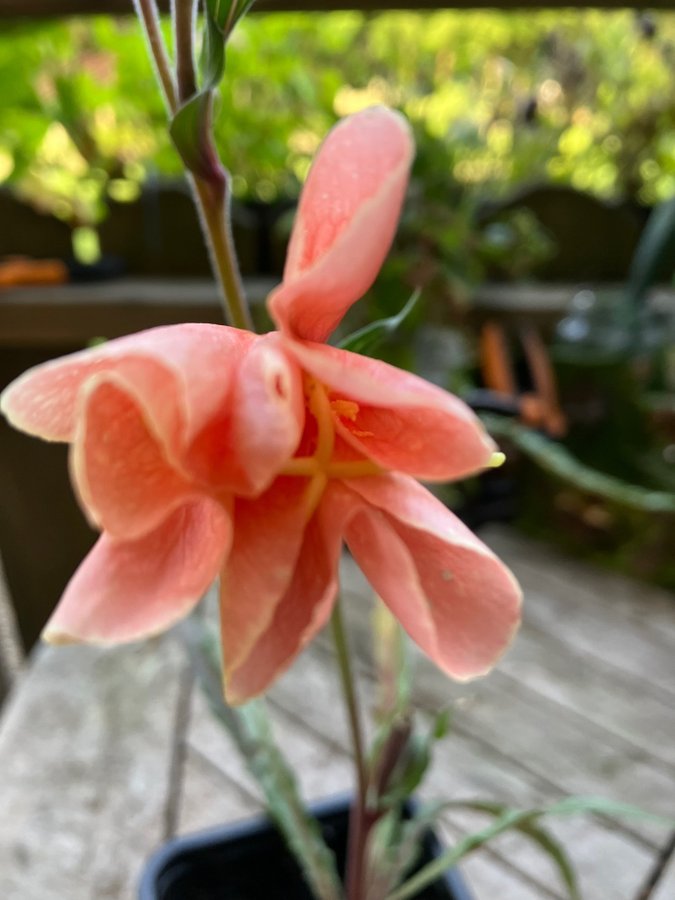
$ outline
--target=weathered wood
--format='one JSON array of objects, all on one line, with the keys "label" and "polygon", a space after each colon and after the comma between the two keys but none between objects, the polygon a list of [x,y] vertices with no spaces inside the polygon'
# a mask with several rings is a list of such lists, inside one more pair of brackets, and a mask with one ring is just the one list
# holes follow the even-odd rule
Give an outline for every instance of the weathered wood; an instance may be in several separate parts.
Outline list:
[{"label": "weathered wood", "polygon": [[[133,896],[133,884],[142,860],[166,831],[167,810],[174,800],[179,833],[256,814],[260,796],[224,733],[195,693],[185,740],[185,763],[174,768],[174,783],[169,791],[169,766],[177,760],[176,713],[182,686],[182,662],[175,650],[158,641],[148,645],[106,652],[81,648],[62,648],[40,653],[16,692],[0,728],[0,895],[11,900],[106,897],[115,900]],[[667,705],[673,694],[665,684],[665,657],[659,662],[658,677],[638,671],[648,646],[658,646],[673,659],[675,610],[667,595],[574,563],[500,528],[487,535],[523,579],[526,592],[524,637],[490,678],[458,689],[425,664],[419,668],[420,713],[455,699],[454,732],[439,748],[424,794],[430,797],[487,797],[523,807],[548,802],[575,791],[606,795],[673,812],[673,755],[665,745],[674,718]],[[345,723],[326,639],[311,647],[272,692],[270,708],[280,743],[297,769],[303,794],[312,799],[347,789],[352,779]],[[581,817],[546,823],[571,852],[586,900],[634,900],[669,835],[636,825]],[[555,872],[539,851],[517,836],[507,835],[464,865],[480,899],[498,897],[508,900],[561,900],[565,895]],[[352,563],[347,562],[344,590],[359,659],[359,675],[366,707],[373,692],[364,631],[366,590]],[[468,813],[452,813],[442,823],[451,840],[476,827],[480,820]],[[612,635],[612,653],[592,652],[604,632]],[[672,887],[666,879],[656,900],[666,900]],[[624,644],[629,648],[627,664],[621,655]]]},{"label": "weathered wood", "polygon": [[[515,686],[524,685],[576,715],[588,719],[628,745],[633,745],[637,752],[675,767],[675,746],[672,739],[675,729],[673,702],[661,694],[642,690],[642,684],[623,672],[605,667],[601,662],[562,644],[553,637],[533,627],[526,621],[521,629],[514,652],[508,653],[500,665],[501,682],[507,690],[511,679]],[[640,703],[635,702],[636,695],[640,695]]]},{"label": "weathered wood", "polygon": [[[223,315],[216,287],[209,279],[119,279],[107,282],[62,285],[36,288],[26,287],[3,291],[0,297],[0,346],[53,347],[83,345],[96,336],[111,338],[152,327],[189,321],[223,323]],[[247,293],[253,305],[261,304],[275,283],[271,279],[253,278],[246,281]]]},{"label": "weathered wood", "polygon": [[6,584],[1,557],[0,560],[0,708],[5,697],[15,679],[18,675],[23,661],[23,648],[20,641],[16,617],[12,601]]},{"label": "weathered wood", "polygon": [[[0,292],[0,347],[54,347],[83,344],[95,336],[115,337],[154,326],[189,321],[223,323],[223,316],[216,287],[210,279],[194,278],[122,278],[107,282],[14,288]],[[570,285],[493,285],[488,283],[478,289],[472,301],[476,310],[515,317],[558,318],[568,309],[577,288]],[[247,294],[254,308],[262,305],[276,282],[272,278],[251,277],[243,279]],[[675,292],[657,289],[652,298],[652,308],[672,314],[675,310]]]},{"label": "weathered wood", "polygon": [[6,900],[45,900],[49,898],[125,900],[133,896],[142,860],[164,837],[164,819],[177,692],[183,661],[169,638],[113,651],[79,647],[41,649],[7,706],[0,733],[0,895]]},{"label": "weathered wood", "polygon": [[[649,896],[649,900],[671,900],[675,895],[675,852],[667,864],[656,885],[653,893]],[[643,898],[636,898],[636,900],[643,900]]]},{"label": "weathered wood", "polygon": [[533,543],[508,530],[494,528],[482,534],[496,552],[506,558],[517,576],[528,588],[528,601],[525,612],[529,623],[591,659],[601,661],[604,665],[630,675],[642,690],[656,690],[668,700],[675,695],[674,662],[675,634],[675,604],[668,592],[605,571],[562,555],[546,545]]},{"label": "weathered wood", "polygon": [[[453,733],[440,749],[422,794],[430,798],[488,798],[523,807],[554,801],[570,790],[566,785],[557,788],[538,774],[522,767],[517,757],[505,755],[501,746],[503,732],[491,734],[491,739],[477,738],[463,729],[464,721],[476,712],[456,709]],[[649,867],[653,854],[630,836],[596,821],[582,817],[547,823],[568,848],[578,868],[587,900],[629,900]],[[273,698],[305,728],[311,728],[317,739],[327,738],[348,752],[348,736],[342,720],[335,673],[331,670],[329,653],[312,647],[273,691]],[[508,835],[494,844],[498,859],[508,859],[523,878],[527,878],[541,890],[560,891],[559,881],[541,853],[520,839]],[[458,813],[445,817],[464,833],[477,826],[477,819]],[[438,709],[449,701],[440,689],[433,700],[424,696],[425,706]],[[543,730],[535,742],[543,756],[549,747],[549,730]],[[519,709],[508,726],[514,731],[523,727]],[[368,677],[361,680],[362,695],[373,695]],[[595,779],[595,793],[603,793],[602,779]],[[331,710],[331,716],[324,715],[326,708]]]},{"label": "weathered wood", "polygon": [[[359,0],[274,0],[259,0],[253,10],[258,12],[283,11],[321,11],[358,9],[367,10],[469,8],[494,8],[497,0]],[[38,17],[101,13],[125,14],[131,12],[131,0],[2,0],[0,7],[0,17]],[[671,9],[670,0],[634,0],[630,3],[625,0],[593,0],[589,3],[582,0],[501,0],[499,7],[505,9],[576,8],[597,8],[608,9],[621,8],[629,5],[634,8]],[[167,9],[168,0],[161,4]]]}]

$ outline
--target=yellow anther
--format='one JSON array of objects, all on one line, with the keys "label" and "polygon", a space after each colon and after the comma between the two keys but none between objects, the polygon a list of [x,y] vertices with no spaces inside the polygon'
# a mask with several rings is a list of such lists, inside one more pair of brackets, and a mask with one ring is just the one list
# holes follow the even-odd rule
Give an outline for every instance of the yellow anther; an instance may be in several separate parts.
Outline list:
[{"label": "yellow anther", "polygon": [[360,409],[359,404],[354,401],[343,399],[333,399],[330,404],[334,413],[341,418],[345,418],[351,421],[355,421]]},{"label": "yellow anther", "polygon": [[488,467],[493,468],[498,468],[502,466],[506,460],[506,455],[500,451],[495,451],[492,455],[488,463]]}]

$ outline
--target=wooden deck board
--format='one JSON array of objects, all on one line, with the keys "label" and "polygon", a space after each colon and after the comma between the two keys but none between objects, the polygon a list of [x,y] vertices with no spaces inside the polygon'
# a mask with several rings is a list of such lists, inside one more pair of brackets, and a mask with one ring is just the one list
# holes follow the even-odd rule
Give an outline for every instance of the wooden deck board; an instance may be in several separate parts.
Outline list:
[{"label": "wooden deck board", "polygon": [[91,648],[45,648],[39,652],[4,714],[0,734],[0,898],[8,900],[130,900],[145,856],[164,838],[166,802],[176,700],[183,659],[169,640],[156,640],[145,644],[107,652]]},{"label": "wooden deck board", "polygon": [[[0,724],[0,896],[5,900],[120,900],[131,897],[141,861],[167,831],[167,807],[175,802],[175,829],[180,833],[246,817],[259,811],[259,792],[196,690],[184,734],[178,726],[178,709],[184,677],[183,660],[170,639],[107,652],[81,648],[55,648],[39,654],[21,682]],[[426,663],[419,664],[418,689],[422,709],[455,703],[455,729],[439,750],[425,788],[426,797],[488,797],[525,807],[581,791],[638,803],[672,815],[675,804],[675,601],[668,595],[566,559],[500,528],[486,535],[525,584],[526,602],[522,638],[489,678],[462,687],[451,684]],[[345,725],[327,640],[322,638],[311,647],[271,693],[270,709],[280,743],[297,769],[303,795],[312,800],[347,790],[352,780]],[[669,835],[649,824],[578,817],[547,823],[577,865],[585,900],[635,900]],[[479,900],[559,900],[565,896],[556,873],[540,852],[521,838],[509,834],[463,866]],[[372,691],[366,636],[367,602],[363,580],[347,560],[343,586],[364,695]],[[443,820],[443,830],[452,840],[478,823],[470,814],[455,812]],[[675,895],[675,867],[671,863],[651,900],[668,900]],[[168,781],[172,758],[178,769],[172,795]]]},{"label": "wooden deck board", "polygon": [[675,854],[671,858],[657,884],[654,892],[650,900],[672,900],[675,896]]},{"label": "wooden deck board", "polygon": [[504,529],[491,529],[482,535],[499,555],[507,559],[515,574],[527,587],[526,620],[542,632],[552,635],[580,653],[634,677],[635,681],[665,694],[668,699],[675,698],[675,599],[667,592],[561,556],[545,546],[524,539]]},{"label": "wooden deck board", "polygon": [[[511,761],[493,746],[460,732],[454,732],[439,751],[423,793],[431,800],[446,797],[496,799],[519,806],[531,806],[557,799],[565,793],[565,787],[556,789],[524,770],[518,761]],[[640,883],[654,855],[629,835],[619,833],[612,827],[593,820],[574,818],[555,823],[552,828],[569,848],[578,867],[587,900],[627,900]],[[311,648],[273,691],[274,699],[286,709],[294,709],[307,727],[348,749],[348,743],[338,710],[339,698],[334,674],[330,668],[328,653]],[[524,877],[527,873],[542,889],[559,890],[559,882],[543,857],[528,844],[518,842],[517,854],[510,855],[514,840],[507,837],[500,846],[510,848],[505,852]],[[466,826],[467,816],[453,813],[447,820],[459,826]],[[368,696],[368,682],[362,682],[362,693]],[[331,708],[331,716],[327,718],[321,712]]]}]

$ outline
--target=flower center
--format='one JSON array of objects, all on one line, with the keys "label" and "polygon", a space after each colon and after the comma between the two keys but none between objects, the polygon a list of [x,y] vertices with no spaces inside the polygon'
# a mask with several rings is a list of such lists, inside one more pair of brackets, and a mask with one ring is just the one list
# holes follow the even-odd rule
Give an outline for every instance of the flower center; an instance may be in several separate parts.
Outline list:
[{"label": "flower center", "polygon": [[315,379],[306,375],[305,380],[306,410],[316,423],[316,432],[313,455],[302,455],[294,457],[281,469],[281,474],[309,478],[305,499],[310,515],[316,507],[329,479],[334,478],[341,479],[359,477],[381,473],[382,469],[375,463],[365,458],[358,460],[334,460],[336,418],[343,418],[355,421],[359,411],[359,405],[354,401],[343,399],[330,400],[326,387]]}]

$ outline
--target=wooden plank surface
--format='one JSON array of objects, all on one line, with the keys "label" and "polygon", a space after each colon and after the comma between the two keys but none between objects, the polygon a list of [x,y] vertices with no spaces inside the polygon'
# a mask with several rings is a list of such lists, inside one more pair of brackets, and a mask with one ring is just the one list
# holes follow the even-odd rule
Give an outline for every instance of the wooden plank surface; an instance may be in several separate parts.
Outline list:
[{"label": "wooden plank surface", "polygon": [[[558,799],[565,794],[565,786],[556,787],[521,766],[520,761],[503,753],[501,743],[504,735],[497,732],[479,739],[463,731],[464,720],[473,713],[456,711],[454,731],[438,754],[423,793],[431,799],[447,797],[491,799],[526,807]],[[587,900],[627,900],[638,886],[653,857],[653,852],[628,835],[618,833],[614,827],[577,818],[551,824],[551,828],[569,847],[580,873]],[[295,670],[280,683],[273,693],[274,699],[286,710],[295,712],[300,726],[311,728],[318,739],[327,737],[347,752],[348,741],[339,710],[339,698],[335,675],[331,670],[329,653],[312,648],[296,665]],[[557,897],[561,887],[546,859],[521,840],[508,836],[494,843],[495,854],[504,864],[509,859],[523,881]],[[461,814],[453,814],[445,817],[459,832],[484,824]],[[449,691],[432,701],[425,695],[425,706],[437,708],[450,700]],[[542,731],[536,742],[540,756],[545,756],[548,746],[548,733]],[[522,719],[514,717],[510,727],[515,731],[523,727]],[[596,793],[609,791],[602,781],[596,781]],[[362,694],[368,697],[368,680],[362,680]],[[324,715],[326,708],[331,710],[331,716]]]},{"label": "wooden plank surface", "polygon": [[[169,639],[139,646],[106,652],[79,648],[52,649],[39,655],[12,699],[0,728],[0,896],[5,900],[78,900],[94,896],[115,900],[133,897],[133,886],[144,857],[168,833],[181,833],[256,814],[260,794],[197,691],[191,695],[189,720],[177,713],[186,684],[182,660]],[[675,759],[671,750],[675,733],[675,602],[668,594],[574,562],[500,527],[484,535],[515,569],[525,587],[526,603],[522,638],[490,677],[465,686],[453,685],[421,661],[417,679],[421,713],[451,703],[454,708],[453,731],[438,751],[424,792],[427,797],[483,797],[528,807],[580,791],[636,802],[671,814],[675,804]],[[311,647],[271,693],[270,708],[279,742],[297,769],[304,796],[316,799],[350,790],[351,761],[329,643],[324,636]],[[670,835],[643,823],[577,816],[547,824],[568,849],[579,873],[584,900],[636,900]],[[508,834],[463,866],[479,900],[563,900],[565,893],[549,861],[523,839]],[[373,692],[367,649],[367,588],[350,560],[344,564],[344,591],[365,705]],[[473,815],[456,812],[443,818],[442,829],[450,841],[483,823]],[[651,900],[671,900],[673,874],[670,866]]]},{"label": "wooden plank surface", "polygon": [[[17,288],[0,292],[0,345],[42,347],[84,344],[96,335],[111,338],[160,325],[188,322],[205,322],[224,323],[216,286],[208,279],[123,279],[105,282]],[[261,303],[275,284],[274,279],[252,278],[246,280],[247,293],[253,305]]]},{"label": "wooden plank surface", "polygon": [[668,862],[655,887],[655,889],[650,900],[672,900],[675,896],[675,854],[673,854]]},{"label": "wooden plank surface", "polygon": [[110,651],[78,647],[42,648],[4,711],[0,736],[0,895],[5,900],[128,900],[132,898],[144,858],[164,837],[170,763],[172,753],[176,706],[183,661],[173,644],[165,639]]},{"label": "wooden plank surface", "polygon": [[[121,278],[106,282],[11,288],[0,291],[0,346],[45,347],[84,344],[94,336],[114,337],[158,325],[189,321],[223,323],[223,316],[216,287],[209,278]],[[561,317],[569,307],[577,288],[573,285],[506,285],[486,283],[478,288],[471,301],[476,310],[517,317],[523,316],[547,319]],[[243,282],[253,308],[262,305],[277,281],[268,277],[246,277]],[[672,315],[675,311],[675,292],[661,289],[653,292],[650,305],[656,310]]]}]

